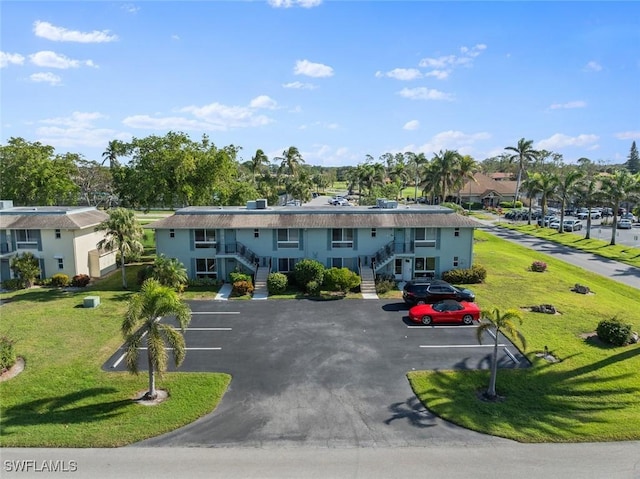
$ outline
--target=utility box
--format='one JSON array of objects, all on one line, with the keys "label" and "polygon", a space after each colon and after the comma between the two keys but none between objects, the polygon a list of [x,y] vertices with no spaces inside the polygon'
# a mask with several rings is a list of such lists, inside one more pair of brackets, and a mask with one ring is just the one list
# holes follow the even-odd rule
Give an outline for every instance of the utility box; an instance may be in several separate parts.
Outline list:
[{"label": "utility box", "polygon": [[94,308],[100,305],[100,297],[98,296],[88,296],[84,298],[83,303],[84,308]]}]

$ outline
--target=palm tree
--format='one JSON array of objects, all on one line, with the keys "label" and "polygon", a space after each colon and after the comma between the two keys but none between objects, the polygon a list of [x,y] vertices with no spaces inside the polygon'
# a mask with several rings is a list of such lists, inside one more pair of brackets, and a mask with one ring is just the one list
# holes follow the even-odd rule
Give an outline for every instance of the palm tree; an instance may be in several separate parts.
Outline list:
[{"label": "palm tree", "polygon": [[280,162],[279,172],[282,174],[288,174],[293,177],[295,177],[300,167],[304,162],[302,156],[297,148],[291,145],[287,150],[283,151],[282,157],[273,158],[274,160]]},{"label": "palm tree", "polygon": [[546,172],[535,173],[539,177],[537,179],[542,197],[541,203],[542,213],[543,219],[546,214],[547,207],[547,203],[548,199],[554,195],[556,191],[558,184],[558,177],[552,173],[544,171]]},{"label": "palm tree", "polygon": [[113,140],[108,143],[107,149],[102,153],[103,160],[102,165],[105,161],[109,160],[109,167],[112,169],[120,165],[118,161],[118,156],[126,155],[126,145],[122,142],[118,140]]},{"label": "palm tree", "polygon": [[431,164],[439,176],[441,186],[440,191],[442,198],[441,203],[446,201],[447,194],[447,190],[453,186],[455,182],[455,173],[461,158],[460,154],[454,150],[441,151],[433,157]]},{"label": "palm tree", "polygon": [[617,228],[617,215],[621,202],[626,201],[640,193],[640,174],[635,175],[626,170],[615,170],[612,175],[602,176],[602,193],[612,207],[614,216],[614,221],[612,225],[612,235],[610,245],[616,245],[615,239]]},{"label": "palm tree", "polygon": [[[583,178],[576,186],[576,191],[575,189],[577,203],[585,206],[590,211],[591,207],[595,206],[598,202],[601,195],[599,188],[599,178],[591,176],[592,177]],[[586,232],[585,239],[590,239],[591,223],[591,216],[589,213],[587,216]]]},{"label": "palm tree", "polygon": [[532,215],[533,200],[538,193],[540,193],[540,189],[539,174],[535,173],[535,174],[529,176],[523,181],[522,186],[526,193],[527,198],[529,203],[528,214],[528,225],[531,225]]},{"label": "palm tree", "polygon": [[126,289],[127,285],[125,266],[127,256],[133,254],[142,252],[144,248],[141,242],[144,235],[143,228],[138,222],[133,211],[120,207],[109,210],[109,218],[98,225],[95,230],[105,232],[105,238],[97,243],[97,248],[103,250],[117,250],[120,254],[121,269],[123,288]]},{"label": "palm tree", "polygon": [[[184,331],[190,321],[191,316],[189,307],[181,301],[177,293],[169,287],[161,285],[156,279],[148,279],[143,284],[140,291],[131,298],[126,315],[121,327],[125,342],[125,357],[128,370],[137,375],[139,353],[142,343],[146,344],[148,364],[149,384],[145,399],[155,399],[157,395],[155,384],[155,373],[161,374],[166,371],[168,354],[165,344],[172,350],[176,366],[183,362],[186,352],[184,336]],[[160,323],[161,318],[170,315],[175,315],[180,331],[176,330],[173,326]]]},{"label": "palm tree", "polygon": [[[458,204],[461,204],[462,188],[468,183],[472,182],[477,183],[474,175],[478,170],[478,164],[470,155],[460,156],[455,172],[454,184],[458,189]],[[468,202],[471,202],[470,198]]]},{"label": "palm tree", "polygon": [[489,385],[485,394],[488,398],[493,399],[497,397],[496,389],[497,371],[497,364],[499,340],[500,333],[510,337],[510,339],[519,341],[522,345],[524,350],[526,350],[526,341],[523,335],[517,328],[515,322],[517,319],[522,325],[522,312],[517,309],[509,309],[502,314],[498,308],[493,308],[488,311],[482,311],[482,318],[490,322],[481,322],[476,331],[478,342],[482,344],[482,337],[485,331],[491,331],[494,341],[494,345],[491,363],[491,372]]},{"label": "palm tree", "polygon": [[559,232],[563,233],[564,211],[568,199],[574,192],[577,182],[583,177],[583,173],[579,170],[575,169],[571,169],[558,178],[557,194],[561,201],[560,221]]},{"label": "palm tree", "polygon": [[256,181],[256,174],[261,172],[263,166],[269,165],[269,160],[266,154],[259,148],[249,162],[249,167],[252,173],[254,185]]},{"label": "palm tree", "polygon": [[162,254],[157,256],[152,267],[151,273],[153,278],[157,280],[161,285],[169,287],[179,292],[182,292],[188,280],[186,268],[184,266],[177,258],[169,258]]},{"label": "palm tree", "polygon": [[520,186],[522,179],[522,173],[526,168],[527,164],[536,160],[538,152],[532,148],[533,140],[526,140],[521,137],[516,147],[509,146],[504,149],[515,152],[510,157],[510,162],[518,160],[518,171],[514,201],[518,201]]}]

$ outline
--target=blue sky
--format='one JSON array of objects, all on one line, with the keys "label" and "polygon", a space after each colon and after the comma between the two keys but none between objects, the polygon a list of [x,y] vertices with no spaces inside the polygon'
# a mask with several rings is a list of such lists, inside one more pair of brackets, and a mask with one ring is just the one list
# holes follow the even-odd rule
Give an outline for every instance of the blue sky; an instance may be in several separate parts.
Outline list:
[{"label": "blue sky", "polygon": [[307,164],[329,166],[354,165],[387,152],[424,152],[428,157],[442,149],[454,149],[480,160],[500,153],[523,137],[533,140],[535,147],[561,153],[567,163],[584,156],[599,163],[625,162],[632,140],[640,141],[640,2],[484,2],[267,0],[263,1],[124,2],[112,1],[59,2],[2,1],[0,59],[1,142],[15,136],[55,146],[57,153],[72,151],[98,161],[108,142],[181,130],[197,141],[205,132],[216,146],[240,145],[240,158],[248,161],[259,147],[272,159],[290,146],[297,146]]}]

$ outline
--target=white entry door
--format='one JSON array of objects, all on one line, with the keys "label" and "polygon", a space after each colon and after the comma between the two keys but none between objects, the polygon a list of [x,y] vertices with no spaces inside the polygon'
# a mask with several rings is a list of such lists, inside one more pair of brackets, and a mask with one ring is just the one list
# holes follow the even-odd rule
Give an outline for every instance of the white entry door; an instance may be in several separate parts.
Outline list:
[{"label": "white entry door", "polygon": [[413,275],[412,259],[410,258],[405,258],[403,259],[402,270],[402,280],[405,281],[409,281],[412,279]]}]

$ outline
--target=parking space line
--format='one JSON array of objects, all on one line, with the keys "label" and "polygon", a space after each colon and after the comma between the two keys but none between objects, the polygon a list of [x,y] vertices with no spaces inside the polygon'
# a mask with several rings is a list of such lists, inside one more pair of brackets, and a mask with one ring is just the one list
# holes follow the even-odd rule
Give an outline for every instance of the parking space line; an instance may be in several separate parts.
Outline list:
[{"label": "parking space line", "polygon": [[[204,327],[192,328],[188,327],[184,329],[186,330],[184,331],[191,331],[189,330],[196,331],[232,331],[232,328],[228,327],[209,327],[211,328]],[[176,327],[172,328],[180,331],[180,328]]]},{"label": "parking space line", "polygon": [[237,315],[241,313],[239,311],[227,312],[208,311],[210,312],[191,312],[191,315]]},{"label": "parking space line", "polygon": [[[479,344],[475,345],[421,345],[418,347],[423,348],[478,348],[492,348],[495,346],[492,344]],[[507,346],[504,344],[499,344],[497,345],[502,347]]]},{"label": "parking space line", "polygon": [[505,347],[504,350],[508,357],[515,363],[517,363],[518,362],[515,356],[510,352],[508,348]]},{"label": "parking space line", "polygon": [[[219,347],[197,347],[189,348],[191,347],[187,347],[184,349],[188,351],[193,350],[220,350],[223,348]],[[149,348],[143,347],[139,347],[138,350],[146,350]],[[166,347],[163,349],[168,350],[172,350],[175,348]]]}]

